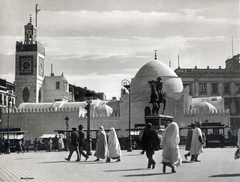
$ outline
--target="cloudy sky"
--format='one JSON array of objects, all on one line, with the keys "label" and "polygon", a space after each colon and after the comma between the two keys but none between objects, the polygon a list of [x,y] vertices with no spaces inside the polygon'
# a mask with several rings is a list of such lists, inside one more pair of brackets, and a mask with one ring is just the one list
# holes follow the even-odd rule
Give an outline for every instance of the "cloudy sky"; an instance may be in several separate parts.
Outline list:
[{"label": "cloudy sky", "polygon": [[225,60],[240,53],[240,35],[239,0],[120,0],[50,0],[0,0],[0,78],[14,83],[15,77],[15,47],[16,41],[24,41],[23,33],[24,27],[29,21],[30,14],[32,14],[33,23],[35,23],[35,8],[36,2],[41,10],[38,14],[38,41],[44,45],[46,50],[45,65],[45,74],[49,77],[52,63],[55,76],[63,73],[68,82],[78,86],[105,93],[108,99],[114,96],[120,98],[121,80],[126,79],[130,80],[143,65],[154,59],[154,50],[157,50],[158,59],[168,65],[171,61],[171,67],[174,71],[178,66],[178,54],[181,68],[204,68],[208,66],[212,68],[225,67]]}]

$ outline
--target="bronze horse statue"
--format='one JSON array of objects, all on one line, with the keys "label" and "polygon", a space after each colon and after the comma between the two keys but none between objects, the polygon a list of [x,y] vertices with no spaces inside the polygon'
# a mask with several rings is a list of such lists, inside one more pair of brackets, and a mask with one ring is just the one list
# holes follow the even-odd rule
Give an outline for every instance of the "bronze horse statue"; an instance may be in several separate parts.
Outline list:
[{"label": "bronze horse statue", "polygon": [[151,90],[150,101],[151,102],[148,102],[153,104],[152,113],[153,114],[158,114],[160,107],[161,102],[163,105],[163,109],[162,114],[164,114],[166,103],[166,93],[162,91],[162,81],[160,77],[159,78],[158,76],[157,81],[153,80],[152,81],[148,81],[150,85]]}]

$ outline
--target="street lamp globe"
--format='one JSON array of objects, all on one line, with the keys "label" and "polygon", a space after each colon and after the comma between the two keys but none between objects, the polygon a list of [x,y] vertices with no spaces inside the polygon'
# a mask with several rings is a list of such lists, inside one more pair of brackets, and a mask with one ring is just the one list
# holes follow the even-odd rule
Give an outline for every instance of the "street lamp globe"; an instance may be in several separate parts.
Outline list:
[{"label": "street lamp globe", "polygon": [[91,103],[93,98],[93,95],[91,91],[89,90],[87,90],[86,94],[85,92],[86,101],[87,103]]},{"label": "street lamp globe", "polygon": [[67,115],[65,118],[65,123],[68,128],[69,118]]}]

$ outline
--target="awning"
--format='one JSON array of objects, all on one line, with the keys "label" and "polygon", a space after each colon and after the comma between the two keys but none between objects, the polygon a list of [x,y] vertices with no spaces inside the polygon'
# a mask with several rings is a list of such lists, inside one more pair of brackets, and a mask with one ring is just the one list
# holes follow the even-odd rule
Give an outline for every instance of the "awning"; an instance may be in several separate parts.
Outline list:
[{"label": "awning", "polygon": [[[42,138],[51,138],[49,137],[54,138],[56,135],[56,134],[44,134],[38,138],[44,139]],[[57,135],[58,138],[59,136],[60,135],[62,136],[60,137],[64,137],[64,135],[62,134],[58,134]]]}]

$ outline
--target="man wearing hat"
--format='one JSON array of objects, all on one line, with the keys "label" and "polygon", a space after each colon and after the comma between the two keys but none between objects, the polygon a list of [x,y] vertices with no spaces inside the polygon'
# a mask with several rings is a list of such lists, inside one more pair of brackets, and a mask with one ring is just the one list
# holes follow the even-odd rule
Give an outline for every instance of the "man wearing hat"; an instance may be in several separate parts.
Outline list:
[{"label": "man wearing hat", "polygon": [[152,129],[152,125],[151,123],[147,123],[146,125],[146,129],[144,130],[141,143],[142,143],[142,149],[146,151],[146,155],[148,159],[148,168],[150,168],[154,169],[156,163],[153,158],[154,151],[155,151],[159,150],[160,146],[160,141],[157,134],[156,130]]},{"label": "man wearing hat", "polygon": [[80,161],[79,148],[78,150],[79,140],[79,136],[78,132],[77,132],[75,127],[72,128],[71,139],[69,148],[70,152],[67,159],[66,157],[65,160],[70,161],[72,155],[75,150],[77,154],[77,160],[75,161]]},{"label": "man wearing hat", "polygon": [[82,148],[83,148],[84,142],[84,132],[81,130],[84,128],[81,124],[78,126],[79,132],[79,145],[80,159],[81,161],[81,156],[82,154],[85,158],[85,161],[89,158],[88,155],[85,154]]}]

